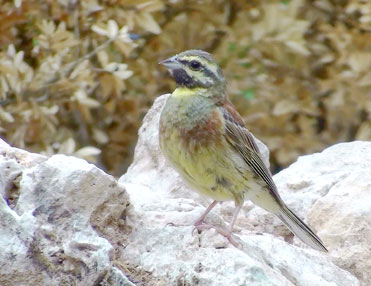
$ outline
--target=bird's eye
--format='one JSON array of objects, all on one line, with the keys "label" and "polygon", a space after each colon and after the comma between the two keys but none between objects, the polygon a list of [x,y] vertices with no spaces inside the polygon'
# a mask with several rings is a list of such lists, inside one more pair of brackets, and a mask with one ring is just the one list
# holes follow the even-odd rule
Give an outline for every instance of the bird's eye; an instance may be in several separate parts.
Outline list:
[{"label": "bird's eye", "polygon": [[201,67],[201,63],[199,61],[193,60],[191,61],[190,61],[189,65],[191,68],[191,69],[195,70],[199,70]]}]

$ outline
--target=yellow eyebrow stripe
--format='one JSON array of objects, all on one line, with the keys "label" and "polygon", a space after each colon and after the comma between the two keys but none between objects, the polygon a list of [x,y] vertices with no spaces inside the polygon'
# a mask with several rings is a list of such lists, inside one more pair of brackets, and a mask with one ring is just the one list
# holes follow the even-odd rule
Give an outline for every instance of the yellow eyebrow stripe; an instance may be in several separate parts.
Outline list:
[{"label": "yellow eyebrow stripe", "polygon": [[196,60],[206,64],[207,62],[200,57],[196,56],[184,56],[180,58],[182,59],[180,60],[184,60],[190,62],[188,61]]}]

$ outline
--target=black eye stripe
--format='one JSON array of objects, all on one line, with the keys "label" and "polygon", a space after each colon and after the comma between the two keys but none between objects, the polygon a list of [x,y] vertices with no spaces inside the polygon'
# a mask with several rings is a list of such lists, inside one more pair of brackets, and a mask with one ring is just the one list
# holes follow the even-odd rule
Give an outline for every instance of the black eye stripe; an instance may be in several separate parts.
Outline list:
[{"label": "black eye stripe", "polygon": [[[175,70],[173,75],[179,85],[190,87],[201,86],[208,86],[214,83],[219,81],[219,77],[221,74],[218,69],[216,75],[214,70],[209,69],[208,63],[203,63],[196,59],[188,60],[190,59],[183,59],[179,58],[176,60],[184,66],[179,68],[180,69]],[[203,74],[199,77],[194,74],[188,72],[186,66],[193,71]],[[197,68],[190,65],[193,61],[198,63]]]},{"label": "black eye stripe", "polygon": [[204,74],[208,77],[210,77],[214,79],[217,79],[217,76],[210,70],[206,68],[204,70]]},{"label": "black eye stripe", "polygon": [[188,61],[184,60],[177,60],[184,65],[188,65]]},{"label": "black eye stripe", "polygon": [[195,70],[199,70],[203,67],[201,63],[199,61],[195,60],[187,61],[189,60],[183,60],[179,59],[178,61],[184,65],[184,66],[188,66]]}]

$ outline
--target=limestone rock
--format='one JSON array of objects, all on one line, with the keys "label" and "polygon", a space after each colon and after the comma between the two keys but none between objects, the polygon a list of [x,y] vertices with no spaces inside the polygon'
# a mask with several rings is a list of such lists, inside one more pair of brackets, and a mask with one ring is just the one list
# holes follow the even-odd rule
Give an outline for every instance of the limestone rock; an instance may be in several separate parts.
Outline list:
[{"label": "limestone rock", "polygon": [[[356,141],[356,142],[336,144],[320,153],[300,157],[294,164],[273,177],[283,198],[294,211],[302,217],[307,217],[308,224],[312,226],[330,251],[330,255],[335,264],[353,273],[361,282],[365,286],[371,285],[371,253],[370,249],[371,237],[371,142]],[[278,219],[255,206],[246,216],[248,220],[253,221],[256,229],[262,232],[275,233],[284,236],[289,240],[291,235],[287,229],[283,228]],[[297,245],[303,245],[296,237],[293,242]]]},{"label": "limestone rock", "polygon": [[[331,256],[336,264],[354,274],[361,281],[364,286],[371,285],[371,253],[370,249],[371,239],[371,142],[359,142],[337,144],[325,150],[321,153],[302,157],[293,165],[282,173],[279,178],[280,182],[286,182],[281,186],[285,186],[285,195],[290,192],[297,194],[298,206],[308,210],[308,221],[315,226],[330,251]],[[305,201],[314,202],[313,206],[307,209]],[[292,174],[296,174],[296,179],[292,180]]]},{"label": "limestone rock", "polygon": [[0,140],[0,176],[1,180],[0,213],[0,285],[35,285],[99,285],[133,285],[112,263],[113,247],[109,241],[98,234],[113,226],[109,221],[119,221],[127,206],[128,200],[126,192],[118,186],[116,180],[91,164],[79,159],[62,155],[56,155],[49,158],[11,147],[4,142]]},{"label": "limestone rock", "polygon": [[[272,234],[256,233],[248,211],[255,209],[251,204],[247,204],[237,222],[235,239],[240,243],[240,248],[235,248],[223,237],[211,229],[200,232],[193,231],[193,223],[204,210],[210,200],[201,197],[187,186],[162,155],[158,145],[158,123],[160,111],[167,97],[166,95],[158,98],[146,116],[139,132],[139,139],[135,150],[134,161],[127,173],[118,180],[124,185],[130,196],[130,201],[134,210],[128,217],[127,223],[131,226],[132,231],[128,239],[128,243],[123,251],[123,257],[133,257],[132,263],[145,271],[151,272],[155,277],[161,277],[166,283],[153,285],[309,285],[359,285],[359,281],[348,272],[335,265],[328,254],[318,252],[312,249],[297,247],[284,241],[272,228]],[[225,226],[230,222],[234,206],[228,201],[217,207],[207,218],[209,222]]]},{"label": "limestone rock", "polygon": [[[281,223],[271,215],[247,202],[238,219],[234,236],[240,247],[234,247],[223,237],[212,229],[199,232],[193,230],[193,223],[200,215],[210,201],[189,188],[162,155],[158,145],[158,121],[160,111],[166,99],[166,95],[158,98],[146,117],[140,131],[133,163],[126,174],[120,178],[120,184],[112,177],[83,160],[62,155],[56,155],[49,158],[11,147],[0,139],[0,285],[80,285],[119,286],[216,285],[298,285],[351,286],[370,285],[370,210],[371,142],[355,142],[335,145],[318,154],[301,157],[297,162],[273,177],[284,200],[315,229],[330,251],[326,254],[310,249],[294,238]],[[207,218],[210,223],[225,226],[230,222],[234,207],[233,202],[226,202],[216,207]],[[266,162],[268,158],[267,148],[260,144]]]}]

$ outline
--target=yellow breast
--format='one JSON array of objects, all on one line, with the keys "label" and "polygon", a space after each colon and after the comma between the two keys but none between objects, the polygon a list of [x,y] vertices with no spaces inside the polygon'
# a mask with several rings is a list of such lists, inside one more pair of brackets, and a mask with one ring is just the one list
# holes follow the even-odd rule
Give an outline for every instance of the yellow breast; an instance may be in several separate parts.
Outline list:
[{"label": "yellow breast", "polygon": [[162,112],[160,122],[160,145],[164,154],[189,184],[196,190],[202,194],[213,198],[220,201],[229,200],[240,200],[241,193],[243,180],[234,163],[231,159],[235,154],[224,137],[225,127],[225,122],[222,113],[216,105],[209,102],[188,89],[178,88],[176,90],[168,100]]}]

